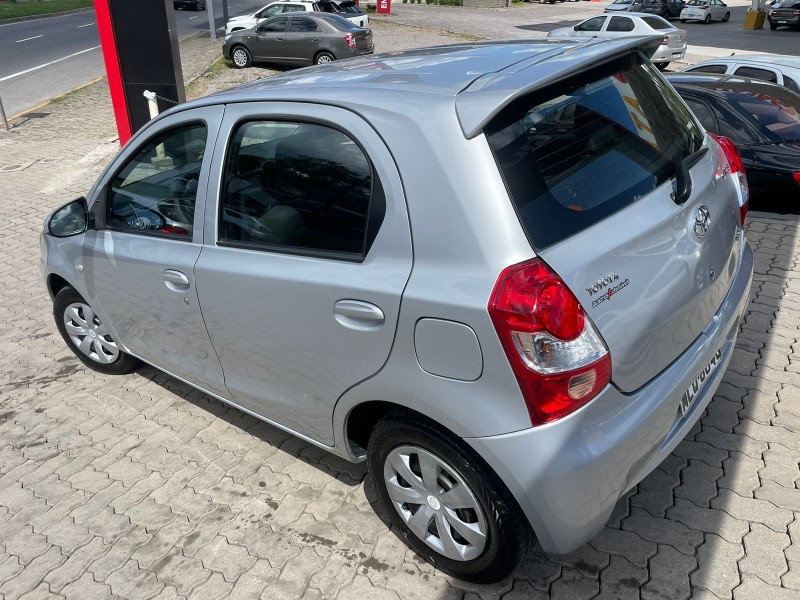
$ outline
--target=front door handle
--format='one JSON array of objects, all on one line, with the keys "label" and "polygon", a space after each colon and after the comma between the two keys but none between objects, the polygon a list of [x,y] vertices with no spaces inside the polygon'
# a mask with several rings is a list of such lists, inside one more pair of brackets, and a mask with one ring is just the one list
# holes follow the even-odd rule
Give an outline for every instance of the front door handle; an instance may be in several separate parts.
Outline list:
[{"label": "front door handle", "polygon": [[311,41],[314,42],[318,42],[319,40],[319,38],[312,38]]},{"label": "front door handle", "polygon": [[187,291],[190,287],[190,283],[188,277],[183,273],[177,270],[168,269],[163,272],[165,285],[169,290],[180,293]]},{"label": "front door handle", "polygon": [[277,37],[276,39],[279,41],[282,41],[286,38],[282,37]]},{"label": "front door handle", "polygon": [[349,328],[359,330],[372,330],[380,328],[386,320],[383,311],[376,305],[366,302],[358,300],[345,299],[337,301],[334,306],[334,318],[342,325]]}]

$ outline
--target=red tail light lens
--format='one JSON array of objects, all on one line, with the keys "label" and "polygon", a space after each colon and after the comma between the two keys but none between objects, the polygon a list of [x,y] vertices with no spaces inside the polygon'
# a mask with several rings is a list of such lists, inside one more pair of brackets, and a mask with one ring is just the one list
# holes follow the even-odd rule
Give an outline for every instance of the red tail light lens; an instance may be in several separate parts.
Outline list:
[{"label": "red tail light lens", "polygon": [[666,35],[665,35],[662,42],[662,45],[668,45],[669,43],[669,37]]},{"label": "red tail light lens", "polygon": [[740,209],[740,224],[744,226],[749,206],[749,188],[740,155],[735,143],[728,138],[721,136],[710,134],[718,143],[717,172],[717,177],[721,177],[725,175],[725,170],[726,162],[730,173],[735,177],[738,184],[740,195],[739,201]]},{"label": "red tail light lens", "polygon": [[797,172],[793,173],[793,176],[799,187],[800,185],[800,172]]},{"label": "red tail light lens", "polygon": [[578,301],[562,280],[539,258],[506,268],[499,277],[487,308],[522,392],[532,423],[536,425],[550,422],[570,414],[597,396],[610,380],[611,364],[609,352],[596,329]]},{"label": "red tail light lens", "polygon": [[355,49],[356,49],[356,40],[354,35],[349,33],[344,36],[345,43],[346,42],[350,48]]}]

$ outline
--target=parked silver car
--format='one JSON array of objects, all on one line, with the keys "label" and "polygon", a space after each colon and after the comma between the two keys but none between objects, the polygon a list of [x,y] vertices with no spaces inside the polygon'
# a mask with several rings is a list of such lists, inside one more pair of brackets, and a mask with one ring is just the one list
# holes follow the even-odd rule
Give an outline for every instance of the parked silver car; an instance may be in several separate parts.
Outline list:
[{"label": "parked silver car", "polygon": [[224,57],[232,61],[236,68],[250,67],[255,61],[300,66],[328,63],[338,59],[371,54],[374,50],[372,30],[359,28],[348,20],[338,15],[322,13],[300,12],[289,16],[285,15],[271,18],[252,29],[236,31],[225,36],[222,51]]},{"label": "parked silver car", "polygon": [[588,18],[571,27],[563,27],[554,29],[549,32],[547,37],[586,37],[607,39],[634,36],[648,36],[659,35],[663,36],[661,42],[649,58],[660,69],[665,69],[672,60],[679,60],[685,56],[687,49],[687,34],[685,30],[674,27],[669,21],[659,16],[646,13],[626,13],[617,15],[604,14]]},{"label": "parked silver car", "polygon": [[734,145],[708,137],[679,97],[647,59],[661,39],[551,40],[462,44],[359,59],[288,73],[175,107],[140,130],[112,161],[86,196],[55,211],[44,223],[41,263],[58,330],[83,363],[103,373],[127,373],[143,360],[212,396],[351,461],[367,461],[380,506],[412,549],[450,575],[483,583],[499,580],[525,558],[535,538],[547,552],[571,552],[601,530],[619,498],[658,465],[685,436],[711,399],[731,356],[750,287],[754,257],[743,232],[748,192]]}]

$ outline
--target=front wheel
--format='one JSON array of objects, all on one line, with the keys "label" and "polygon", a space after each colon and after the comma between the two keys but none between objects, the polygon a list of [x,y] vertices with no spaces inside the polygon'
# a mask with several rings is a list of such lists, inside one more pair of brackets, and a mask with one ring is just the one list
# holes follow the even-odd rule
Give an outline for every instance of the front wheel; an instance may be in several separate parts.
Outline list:
[{"label": "front wheel", "polygon": [[54,302],[54,315],[58,331],[69,347],[83,363],[94,370],[107,374],[127,374],[136,369],[140,363],[139,360],[123,352],[118,346],[109,329],[77,291],[70,287],[65,287],[56,296]]},{"label": "front wheel", "polygon": [[777,30],[778,26],[774,24],[770,24],[770,30],[774,31]]},{"label": "front wheel", "polygon": [[710,15],[707,15],[704,20],[703,22],[704,24],[708,24],[711,22],[711,18]]},{"label": "front wheel", "polygon": [[724,22],[728,22],[730,18],[730,13],[728,12],[726,12],[722,20]]},{"label": "front wheel", "polygon": [[437,568],[454,577],[478,583],[491,583],[503,579],[526,558],[532,544],[532,533],[523,513],[499,477],[462,441],[432,422],[413,414],[398,413],[379,423],[371,435],[368,446],[368,463],[370,479],[376,491],[379,505],[410,547]]},{"label": "front wheel", "polygon": [[231,53],[231,56],[233,63],[236,68],[246,68],[252,66],[252,57],[249,51],[243,46],[236,46]]},{"label": "front wheel", "polygon": [[686,19],[680,19],[681,24],[682,23],[686,23]]},{"label": "front wheel", "polygon": [[321,52],[314,58],[314,64],[327,64],[332,62],[336,59],[331,53],[327,52]]}]

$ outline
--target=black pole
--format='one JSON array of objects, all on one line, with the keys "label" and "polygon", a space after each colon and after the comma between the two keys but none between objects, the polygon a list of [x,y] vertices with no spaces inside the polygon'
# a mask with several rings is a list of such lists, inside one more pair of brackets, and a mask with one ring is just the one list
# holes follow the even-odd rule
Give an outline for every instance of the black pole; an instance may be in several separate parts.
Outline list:
[{"label": "black pole", "polygon": [[228,0],[222,0],[222,5],[223,17],[224,25],[227,25],[229,18],[228,4]]}]

